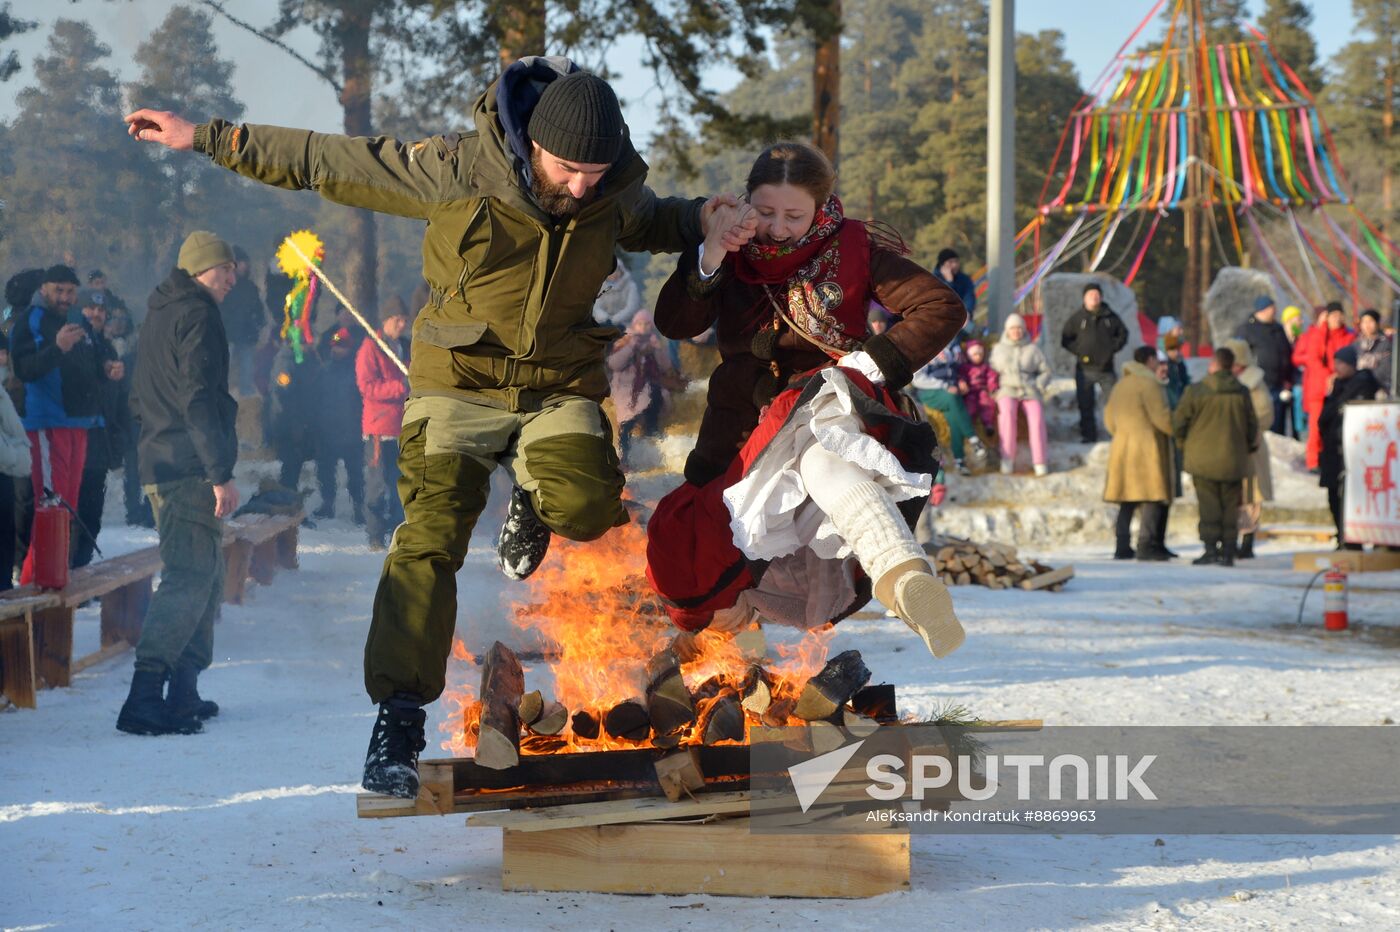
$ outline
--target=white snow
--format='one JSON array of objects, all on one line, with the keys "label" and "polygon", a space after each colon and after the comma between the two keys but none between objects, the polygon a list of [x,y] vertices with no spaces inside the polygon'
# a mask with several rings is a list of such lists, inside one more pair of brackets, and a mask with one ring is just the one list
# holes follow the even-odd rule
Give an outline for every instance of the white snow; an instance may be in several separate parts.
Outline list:
[{"label": "white snow", "polygon": [[[130,678],[130,653],[79,673],[70,689],[40,692],[38,709],[0,713],[0,829],[5,861],[0,888],[0,927],[36,929],[354,929],[387,928],[584,929],[773,929],[820,923],[823,929],[1228,928],[1400,928],[1400,843],[1387,837],[1101,837],[915,837],[912,892],[858,902],[502,893],[499,888],[500,837],[494,829],[466,829],[462,817],[357,820],[354,798],[374,710],[361,690],[361,654],[381,558],[365,549],[361,531],[334,520],[302,534],[301,571],[282,574],[244,606],[226,606],[216,633],[217,660],[200,685],[223,709],[198,737],[141,738],[120,734],[112,727]],[[1321,634],[1321,593],[1312,593],[1301,628],[1292,627],[1306,578],[1293,572],[1281,545],[1266,545],[1263,558],[1236,570],[1108,562],[1103,544],[1091,549],[1041,548],[1033,553],[1057,565],[1073,561],[1079,575],[1063,593],[995,592],[970,586],[953,591],[969,640],[952,658],[934,662],[902,623],[878,615],[841,624],[832,649],[859,648],[878,679],[896,682],[902,708],[920,714],[955,699],[985,718],[1042,718],[1049,724],[1372,724],[1400,720],[1400,656],[1380,636]],[[461,576],[461,634],[474,647],[514,633],[500,605],[525,589],[500,577],[491,552],[499,505],[483,520]],[[1400,626],[1400,572],[1351,578],[1351,620],[1375,627]],[[147,544],[153,535],[116,528],[102,535],[112,553]],[[97,609],[79,612],[77,653],[96,649]],[[436,722],[429,720],[429,756],[438,756]],[[477,668],[454,664],[453,676],[475,676]]]}]

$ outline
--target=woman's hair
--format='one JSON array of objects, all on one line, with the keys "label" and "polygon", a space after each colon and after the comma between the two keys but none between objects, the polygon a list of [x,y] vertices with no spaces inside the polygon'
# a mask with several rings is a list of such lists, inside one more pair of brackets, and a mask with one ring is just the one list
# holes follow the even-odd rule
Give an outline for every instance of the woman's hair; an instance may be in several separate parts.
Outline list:
[{"label": "woman's hair", "polygon": [[779,142],[765,149],[758,157],[752,167],[746,183],[746,191],[751,194],[758,187],[769,184],[780,185],[786,183],[802,189],[811,195],[819,207],[825,203],[834,190],[836,178],[834,166],[822,152],[811,146],[800,142]]}]

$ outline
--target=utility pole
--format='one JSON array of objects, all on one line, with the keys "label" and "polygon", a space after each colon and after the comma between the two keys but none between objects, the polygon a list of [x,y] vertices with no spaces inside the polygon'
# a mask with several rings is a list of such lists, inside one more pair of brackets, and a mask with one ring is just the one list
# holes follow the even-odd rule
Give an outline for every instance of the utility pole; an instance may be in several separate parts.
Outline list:
[{"label": "utility pole", "polygon": [[986,236],[986,260],[988,269],[987,314],[986,327],[993,332],[999,332],[1004,321],[1013,310],[1015,283],[1014,225],[1015,183],[1015,19],[1014,0],[991,0],[989,44],[988,147]]},{"label": "utility pole", "polygon": [[1200,51],[1206,38],[1198,29],[1200,18],[1199,0],[1188,0],[1187,11],[1190,20],[1189,41],[1186,59],[1190,99],[1190,105],[1184,117],[1188,122],[1188,152],[1194,157],[1187,167],[1186,195],[1183,201],[1184,239],[1187,252],[1186,267],[1182,285],[1180,315],[1186,340],[1194,347],[1202,342],[1203,303],[1209,284],[1209,256],[1204,240],[1209,234],[1206,211],[1213,209],[1204,204],[1204,180],[1199,158],[1205,150],[1207,107],[1200,57]]}]

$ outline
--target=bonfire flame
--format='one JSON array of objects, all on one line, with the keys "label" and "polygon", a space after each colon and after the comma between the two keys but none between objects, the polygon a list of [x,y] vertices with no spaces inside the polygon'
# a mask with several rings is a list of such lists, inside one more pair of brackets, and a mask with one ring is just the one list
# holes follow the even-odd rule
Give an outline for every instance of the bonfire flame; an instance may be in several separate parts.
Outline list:
[{"label": "bonfire flame", "polygon": [[[556,538],[547,561],[529,581],[530,599],[510,605],[516,626],[533,632],[550,646],[546,662],[554,680],[553,695],[573,713],[586,710],[599,716],[626,699],[644,700],[646,666],[651,657],[670,646],[677,634],[644,576],[646,535],[637,524],[629,524],[592,543],[575,543]],[[707,709],[729,691],[738,692],[753,668],[731,634],[701,631],[682,657],[681,674],[696,698],[697,719],[703,723]],[[774,701],[795,700],[804,685],[824,665],[833,633],[829,627],[809,633],[794,645],[769,644],[768,670]],[[458,665],[463,681],[453,683],[443,697],[451,711],[442,729],[450,735],[441,748],[459,757],[475,747],[480,712],[474,666]],[[640,745],[602,733],[588,740],[567,729],[557,741],[523,742],[522,753],[634,748]],[[454,642],[453,658],[471,663],[473,658],[460,638]],[[700,743],[698,727],[681,739],[683,744]],[[749,715],[747,728],[760,723]]]}]

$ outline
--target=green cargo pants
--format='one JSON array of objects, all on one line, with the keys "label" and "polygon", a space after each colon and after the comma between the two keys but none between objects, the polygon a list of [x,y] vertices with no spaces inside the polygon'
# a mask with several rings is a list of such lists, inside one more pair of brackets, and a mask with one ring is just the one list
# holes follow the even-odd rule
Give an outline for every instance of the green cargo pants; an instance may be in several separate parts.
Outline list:
[{"label": "green cargo pants", "polygon": [[405,406],[400,442],[398,489],[406,517],[395,533],[381,573],[365,650],[365,684],[370,698],[378,704],[396,693],[410,694],[430,703],[441,695],[457,616],[456,575],[464,560],[470,536],[487,500],[490,473],[499,465],[509,470],[515,483],[530,494],[536,513],[553,532],[571,540],[593,540],[628,520],[620,501],[624,480],[611,437],[611,428],[597,403],[572,395],[546,402],[538,411],[518,412],[462,399],[436,396],[411,398]]},{"label": "green cargo pants", "polygon": [[142,487],[154,510],[162,565],[160,584],[152,597],[136,649],[135,669],[158,672],[171,670],[182,660],[204,671],[212,662],[214,619],[223,598],[224,570],[221,521],[215,517],[215,498],[212,485],[204,478],[189,478]]},{"label": "green cargo pants", "polygon": [[1228,542],[1232,548],[1237,537],[1238,515],[1243,496],[1243,484],[1241,480],[1213,480],[1193,476],[1199,506],[1199,536],[1208,547]]}]

